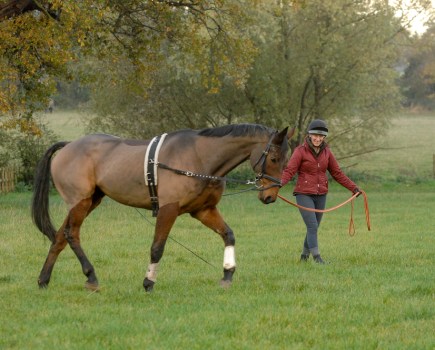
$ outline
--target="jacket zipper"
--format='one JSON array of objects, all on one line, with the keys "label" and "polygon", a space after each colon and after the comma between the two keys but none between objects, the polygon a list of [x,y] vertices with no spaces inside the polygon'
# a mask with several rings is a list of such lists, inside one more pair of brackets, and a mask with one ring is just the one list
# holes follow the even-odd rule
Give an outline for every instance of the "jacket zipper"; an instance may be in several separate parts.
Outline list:
[{"label": "jacket zipper", "polygon": [[318,182],[317,187],[317,193],[319,196],[320,190],[320,177],[319,172],[320,168],[320,164],[318,161],[317,165],[318,165],[317,177],[318,181],[316,182]]}]

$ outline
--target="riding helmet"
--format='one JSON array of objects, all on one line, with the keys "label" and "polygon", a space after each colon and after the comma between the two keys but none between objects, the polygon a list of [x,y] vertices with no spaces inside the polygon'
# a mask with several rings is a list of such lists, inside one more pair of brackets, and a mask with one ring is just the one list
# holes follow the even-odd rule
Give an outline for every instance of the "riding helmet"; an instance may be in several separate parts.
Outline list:
[{"label": "riding helmet", "polygon": [[325,121],[324,121],[320,119],[315,119],[309,124],[308,129],[308,133],[311,134],[317,134],[327,136],[328,134],[328,129]]}]

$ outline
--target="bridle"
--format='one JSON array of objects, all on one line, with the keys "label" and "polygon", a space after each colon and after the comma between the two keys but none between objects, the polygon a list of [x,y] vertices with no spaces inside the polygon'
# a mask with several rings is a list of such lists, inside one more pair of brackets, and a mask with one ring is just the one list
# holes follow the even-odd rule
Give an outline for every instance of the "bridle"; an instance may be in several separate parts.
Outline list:
[{"label": "bridle", "polygon": [[[275,187],[282,187],[281,179],[276,178],[266,174],[266,167],[267,157],[271,148],[273,147],[280,148],[280,146],[272,144],[272,142],[277,132],[274,132],[270,138],[265,148],[256,162],[253,167],[254,171],[257,166],[261,161],[261,171],[256,175],[255,180],[255,185],[258,190],[263,191]],[[263,178],[273,182],[274,183],[264,188],[262,184],[258,185]]]},{"label": "bridle", "polygon": [[[224,177],[194,173],[194,172],[183,170],[173,168],[165,164],[158,162],[157,165],[160,168],[164,169],[169,170],[179,175],[182,175],[190,177],[196,177],[201,179],[214,180],[225,181],[239,183],[249,185],[255,185],[255,189],[258,191],[264,191],[274,187],[282,187],[281,183],[281,179],[276,178],[266,174],[266,163],[269,152],[272,147],[280,148],[280,146],[272,144],[273,140],[278,131],[275,131],[271,136],[265,148],[262,152],[258,159],[253,166],[254,172],[256,167],[260,164],[261,166],[261,171],[257,173],[254,180],[241,180]],[[264,187],[261,183],[261,179],[266,179],[273,182],[270,186]],[[152,160],[149,162],[154,163],[154,161]]]}]

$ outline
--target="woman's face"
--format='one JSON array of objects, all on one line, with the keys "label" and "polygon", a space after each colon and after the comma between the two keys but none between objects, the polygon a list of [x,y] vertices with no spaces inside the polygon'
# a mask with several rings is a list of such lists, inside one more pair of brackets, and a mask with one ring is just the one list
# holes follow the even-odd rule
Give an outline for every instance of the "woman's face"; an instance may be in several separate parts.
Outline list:
[{"label": "woman's face", "polygon": [[325,138],[325,136],[324,135],[314,134],[309,134],[309,137],[312,143],[315,147],[320,147]]}]

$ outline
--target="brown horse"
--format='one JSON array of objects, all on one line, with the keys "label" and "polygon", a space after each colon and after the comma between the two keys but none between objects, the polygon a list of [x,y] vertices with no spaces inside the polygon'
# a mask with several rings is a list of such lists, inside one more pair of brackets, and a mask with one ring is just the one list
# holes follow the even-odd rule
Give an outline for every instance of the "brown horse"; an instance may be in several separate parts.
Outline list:
[{"label": "brown horse", "polygon": [[[143,284],[146,291],[151,291],[156,280],[158,264],[162,256],[167,238],[176,219],[181,214],[188,213],[221,236],[224,242],[224,270],[223,285],[230,285],[236,267],[234,252],[235,238],[233,232],[223,219],[216,206],[220,200],[225,187],[225,175],[247,159],[257,174],[256,181],[259,188],[259,199],[266,204],[275,202],[280,185],[280,179],[288,150],[288,139],[294,134],[285,128],[280,132],[255,124],[239,124],[199,130],[182,130],[167,134],[159,149],[157,168],[158,184],[156,191],[158,202],[158,214],[156,220],[154,239],[151,247],[150,262]],[[144,159],[150,141],[135,141],[102,134],[86,136],[73,142],[58,142],[48,149],[39,164],[36,172],[32,211],[33,221],[40,231],[50,239],[51,245],[38,280],[39,287],[47,287],[57,258],[68,242],[81,264],[83,273],[87,276],[86,288],[98,291],[98,281],[93,267],[80,245],[80,228],[85,218],[98,206],[105,195],[120,203],[137,208],[152,209],[152,203],[148,188],[145,184]],[[56,188],[70,209],[63,224],[56,232],[49,216],[49,196],[50,173]]]}]

